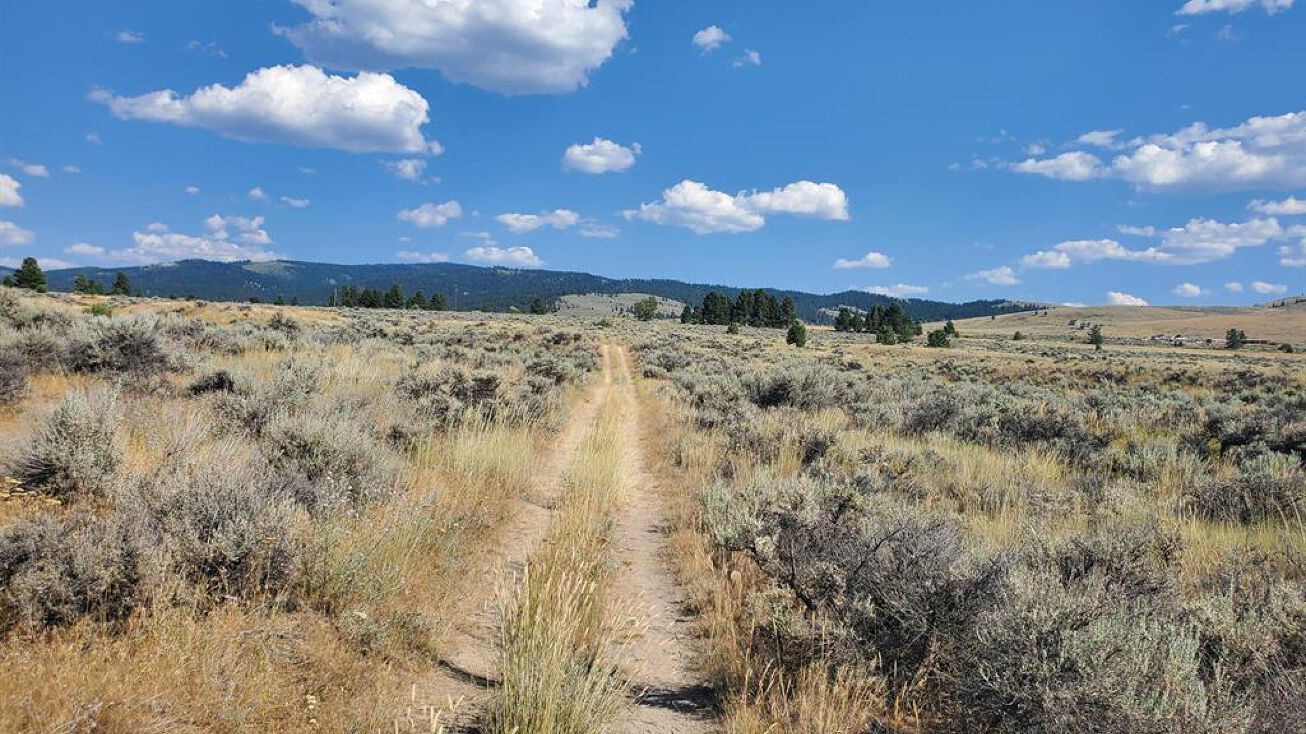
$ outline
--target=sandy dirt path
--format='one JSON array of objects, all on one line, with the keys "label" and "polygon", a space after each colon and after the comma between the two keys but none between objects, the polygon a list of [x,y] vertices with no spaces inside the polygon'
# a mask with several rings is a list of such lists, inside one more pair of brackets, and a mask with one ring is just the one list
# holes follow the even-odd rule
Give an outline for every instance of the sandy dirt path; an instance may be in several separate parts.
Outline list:
[{"label": "sandy dirt path", "polygon": [[613,548],[618,568],[613,590],[616,603],[633,607],[646,623],[645,633],[623,643],[617,654],[634,680],[634,704],[609,730],[623,734],[686,734],[715,731],[710,692],[694,667],[700,647],[692,629],[692,620],[684,610],[684,593],[676,579],[667,555],[665,522],[658,480],[649,470],[641,420],[641,403],[633,383],[631,360],[624,346],[611,347],[615,373],[614,398],[620,401],[620,428],[623,439],[622,475],[625,501],[614,528]]},{"label": "sandy dirt path", "polygon": [[496,593],[524,570],[527,560],[541,547],[548,535],[553,509],[563,489],[563,480],[594,427],[599,411],[614,383],[617,366],[613,348],[604,345],[601,349],[601,372],[572,411],[558,435],[555,450],[540,471],[533,496],[522,499],[496,541],[485,549],[475,573],[468,576],[477,582],[454,612],[454,625],[442,648],[439,669],[413,687],[410,712],[440,712],[442,722],[453,731],[472,730],[496,679],[498,627],[494,606]]}]

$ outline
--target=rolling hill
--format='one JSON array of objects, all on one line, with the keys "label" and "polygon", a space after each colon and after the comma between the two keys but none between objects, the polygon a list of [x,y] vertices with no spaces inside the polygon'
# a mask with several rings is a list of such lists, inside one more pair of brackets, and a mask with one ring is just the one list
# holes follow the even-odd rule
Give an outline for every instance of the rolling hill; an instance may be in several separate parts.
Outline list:
[{"label": "rolling hill", "polygon": [[[384,290],[397,283],[407,292],[442,293],[454,310],[506,311],[512,308],[525,309],[536,296],[552,302],[569,295],[642,293],[684,303],[699,303],[707,292],[716,291],[733,297],[742,289],[718,285],[688,283],[666,279],[615,279],[579,272],[480,267],[453,263],[348,265],[292,261],[222,263],[202,260],[186,260],[173,263],[123,268],[82,267],[47,272],[51,290],[70,291],[76,275],[85,275],[109,286],[117,272],[126,272],[136,291],[145,296],[187,296],[216,301],[274,300],[277,296],[305,304],[326,304],[334,290],[346,285]],[[792,297],[802,318],[810,322],[829,322],[828,310],[844,306],[866,309],[895,302],[894,298],[858,291],[818,294],[778,289],[766,289],[780,298]],[[906,299],[900,301],[917,320],[976,317],[1030,310],[1037,305],[1000,300],[983,300],[957,304],[919,299]]]}]

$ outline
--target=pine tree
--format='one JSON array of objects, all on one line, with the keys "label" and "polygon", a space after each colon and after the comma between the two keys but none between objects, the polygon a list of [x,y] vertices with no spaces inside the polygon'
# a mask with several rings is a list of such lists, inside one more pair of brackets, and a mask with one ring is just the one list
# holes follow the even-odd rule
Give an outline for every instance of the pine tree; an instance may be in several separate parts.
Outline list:
[{"label": "pine tree", "polygon": [[102,285],[97,281],[83,274],[79,274],[74,277],[73,288],[74,293],[94,295],[104,295],[105,291]]},{"label": "pine tree", "polygon": [[47,283],[45,274],[34,257],[25,257],[22,262],[19,269],[12,275],[16,287],[44,293],[47,289]]},{"label": "pine tree", "polygon": [[113,288],[113,294],[125,296],[131,294],[131,285],[128,276],[122,272],[118,272],[115,278]]},{"label": "pine tree", "polygon": [[694,323],[694,313],[692,307],[688,305],[685,305],[682,310],[680,321],[683,324],[689,324]]},{"label": "pine tree", "polygon": [[439,293],[432,294],[432,296],[428,304],[428,309],[434,311],[443,311],[447,309],[445,297]]},{"label": "pine tree", "polygon": [[801,321],[794,321],[789,327],[786,336],[786,343],[801,348],[805,346],[807,342],[807,332],[806,328]]},{"label": "pine tree", "polygon": [[411,309],[424,310],[428,309],[429,304],[423,293],[419,289],[408,301],[407,308]]},{"label": "pine tree", "polygon": [[544,301],[541,297],[536,296],[532,300],[530,306],[530,313],[536,315],[542,315],[547,313],[548,309]]},{"label": "pine tree", "polygon": [[393,284],[384,297],[384,307],[391,309],[401,309],[405,307],[406,303],[402,287],[398,284]]},{"label": "pine tree", "polygon": [[1089,334],[1088,343],[1092,344],[1096,351],[1101,351],[1105,340],[1100,325],[1094,325],[1091,329]]},{"label": "pine tree", "polygon": [[650,296],[637,302],[632,308],[632,313],[639,321],[652,321],[656,316],[658,308],[658,302],[656,297]]}]

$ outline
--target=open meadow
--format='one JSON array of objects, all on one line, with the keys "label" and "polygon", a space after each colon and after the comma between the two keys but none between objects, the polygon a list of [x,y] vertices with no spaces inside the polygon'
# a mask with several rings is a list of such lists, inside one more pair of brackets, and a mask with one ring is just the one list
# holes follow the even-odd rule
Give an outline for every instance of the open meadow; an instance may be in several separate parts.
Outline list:
[{"label": "open meadow", "polygon": [[282,307],[0,291],[0,669],[0,730],[54,732],[890,732],[1287,732],[1306,726],[1306,357],[1291,353],[1147,347],[962,334],[947,348],[876,344],[870,335],[815,331],[804,349],[784,344],[784,330],[683,325],[673,321]]}]

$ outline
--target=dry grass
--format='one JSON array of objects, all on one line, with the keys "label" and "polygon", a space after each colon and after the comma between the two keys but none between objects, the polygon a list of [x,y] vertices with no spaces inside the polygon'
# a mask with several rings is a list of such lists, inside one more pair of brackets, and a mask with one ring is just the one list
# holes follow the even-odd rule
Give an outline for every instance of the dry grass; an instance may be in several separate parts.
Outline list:
[{"label": "dry grass", "polygon": [[530,561],[524,577],[501,597],[500,684],[489,707],[487,729],[492,732],[532,732],[540,734],[577,734],[601,731],[625,706],[625,685],[611,651],[614,640],[624,632],[617,626],[624,616],[608,606],[608,589],[611,581],[610,532],[621,489],[619,444],[614,401],[610,397],[569,473],[548,546]]}]

